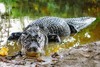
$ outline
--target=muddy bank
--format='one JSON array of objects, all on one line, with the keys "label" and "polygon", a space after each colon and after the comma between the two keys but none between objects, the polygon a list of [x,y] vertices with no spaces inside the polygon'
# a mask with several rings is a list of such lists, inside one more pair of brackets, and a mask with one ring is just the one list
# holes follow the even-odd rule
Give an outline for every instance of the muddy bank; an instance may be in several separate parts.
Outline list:
[{"label": "muddy bank", "polygon": [[[42,58],[44,61],[42,62],[38,61],[40,62],[36,61],[31,60],[33,59],[29,60],[22,60],[20,59],[8,61],[5,62],[3,59],[3,62],[0,58],[0,67],[100,67],[100,41],[96,42],[84,45],[85,46],[80,46],[65,50],[60,51],[58,54],[54,54],[53,56],[48,58],[48,60],[46,60]],[[13,62],[16,62],[17,60],[17,64]]]},{"label": "muddy bank", "polygon": [[53,65],[48,64],[42,67],[48,66],[53,67],[51,66],[58,67],[100,67],[100,40],[99,42],[91,43],[84,46],[80,46],[67,50],[63,51],[60,53],[58,54],[60,55],[64,56],[63,57],[59,59],[56,63],[52,64]]}]

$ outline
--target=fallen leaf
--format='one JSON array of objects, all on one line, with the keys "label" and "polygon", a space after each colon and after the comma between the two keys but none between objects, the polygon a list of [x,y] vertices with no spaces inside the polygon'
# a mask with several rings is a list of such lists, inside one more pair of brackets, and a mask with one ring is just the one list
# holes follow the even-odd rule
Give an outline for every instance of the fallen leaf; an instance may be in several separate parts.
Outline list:
[{"label": "fallen leaf", "polygon": [[8,50],[10,50],[6,47],[2,47],[0,50],[0,55],[3,56],[7,56],[8,54]]}]

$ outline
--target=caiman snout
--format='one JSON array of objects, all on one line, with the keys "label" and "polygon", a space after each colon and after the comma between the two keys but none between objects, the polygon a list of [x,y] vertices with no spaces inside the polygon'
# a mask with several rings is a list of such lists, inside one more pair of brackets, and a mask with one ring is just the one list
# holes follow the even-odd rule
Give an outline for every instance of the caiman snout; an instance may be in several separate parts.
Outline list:
[{"label": "caiman snout", "polygon": [[27,50],[29,52],[37,52],[38,51],[37,47],[32,47]]}]

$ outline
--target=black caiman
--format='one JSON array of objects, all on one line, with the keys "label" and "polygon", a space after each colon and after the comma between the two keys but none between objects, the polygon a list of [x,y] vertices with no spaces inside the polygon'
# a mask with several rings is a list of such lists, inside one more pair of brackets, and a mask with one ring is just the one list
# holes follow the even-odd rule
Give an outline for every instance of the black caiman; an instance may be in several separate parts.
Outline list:
[{"label": "black caiman", "polygon": [[48,45],[48,41],[52,40],[52,39],[56,41],[61,42],[61,39],[60,38],[64,36],[64,37],[69,36],[70,36],[70,34],[79,32],[80,30],[86,27],[92,23],[96,18],[92,17],[87,17],[71,18],[67,18],[53,17],[45,16],[47,17],[42,17],[38,19],[35,20],[26,27],[23,32],[15,32],[10,35],[12,36],[9,36],[8,40],[18,40],[18,44],[19,42],[22,46],[22,51],[23,53],[30,52],[34,52],[32,51],[37,52],[41,52],[41,53],[43,52],[43,48],[47,45]]}]

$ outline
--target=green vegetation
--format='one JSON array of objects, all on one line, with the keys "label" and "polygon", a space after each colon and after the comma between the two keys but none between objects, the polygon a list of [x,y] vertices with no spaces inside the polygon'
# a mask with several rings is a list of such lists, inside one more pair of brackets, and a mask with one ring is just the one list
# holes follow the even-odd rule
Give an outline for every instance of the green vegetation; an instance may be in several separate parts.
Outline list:
[{"label": "green vegetation", "polygon": [[[7,11],[5,12],[9,12],[10,16],[15,17],[28,16],[32,17],[47,16],[53,16],[68,17],[72,17],[87,16],[94,16],[99,17],[100,15],[100,0],[0,0],[0,2],[2,2],[6,5]],[[9,11],[10,9],[10,13]]]}]

